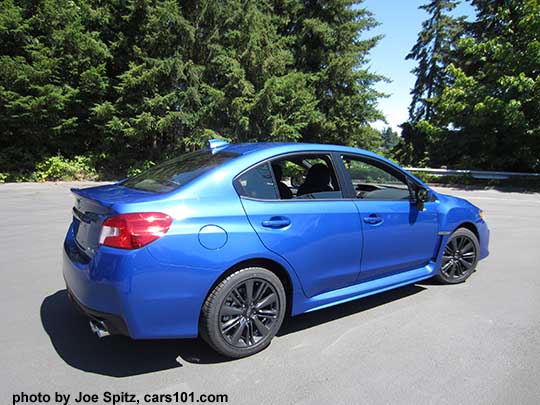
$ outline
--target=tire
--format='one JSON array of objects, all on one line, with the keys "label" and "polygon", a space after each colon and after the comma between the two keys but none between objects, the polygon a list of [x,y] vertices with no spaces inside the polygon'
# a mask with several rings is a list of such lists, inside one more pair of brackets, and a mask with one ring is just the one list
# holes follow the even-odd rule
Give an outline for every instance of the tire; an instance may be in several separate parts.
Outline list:
[{"label": "tire", "polygon": [[463,282],[474,272],[477,264],[480,250],[478,239],[474,233],[468,229],[464,228],[459,228],[449,238],[444,250],[439,273],[436,277],[437,280],[445,284],[455,284]]},{"label": "tire", "polygon": [[200,323],[200,334],[204,341],[217,352],[227,357],[234,358],[246,357],[261,351],[267,347],[279,329],[284,319],[286,306],[286,297],[284,287],[280,280],[273,272],[261,267],[250,267],[236,271],[224,279],[211,291],[202,308]]}]

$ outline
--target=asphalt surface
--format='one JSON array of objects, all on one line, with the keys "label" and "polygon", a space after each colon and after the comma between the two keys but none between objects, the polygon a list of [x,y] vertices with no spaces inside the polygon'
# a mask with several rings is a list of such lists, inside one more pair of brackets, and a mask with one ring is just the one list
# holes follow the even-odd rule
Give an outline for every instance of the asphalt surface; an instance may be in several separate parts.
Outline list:
[{"label": "asphalt surface", "polygon": [[253,357],[232,361],[221,358],[197,340],[135,341],[120,336],[98,340],[90,331],[86,320],[73,309],[67,298],[61,273],[62,240],[71,218],[72,199],[68,184],[0,184],[1,231],[0,236],[0,312],[0,370],[1,404],[12,404],[14,394],[58,393],[76,395],[80,392],[100,395],[99,403],[105,403],[104,392],[140,394],[186,392],[201,394],[228,394],[229,403],[329,403],[390,403],[537,404],[540,400],[540,194],[452,190],[446,192],[465,197],[485,210],[491,233],[490,257],[479,264],[478,271],[464,284],[449,287],[425,282],[288,320],[267,350]]}]

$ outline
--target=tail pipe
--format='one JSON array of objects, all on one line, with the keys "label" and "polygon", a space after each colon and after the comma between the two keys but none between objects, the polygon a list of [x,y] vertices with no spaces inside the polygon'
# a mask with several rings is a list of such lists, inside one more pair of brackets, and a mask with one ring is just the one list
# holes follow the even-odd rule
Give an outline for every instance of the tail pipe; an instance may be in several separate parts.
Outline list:
[{"label": "tail pipe", "polygon": [[92,319],[89,322],[92,332],[96,334],[99,338],[102,338],[110,335],[110,333],[106,325],[103,321]]}]

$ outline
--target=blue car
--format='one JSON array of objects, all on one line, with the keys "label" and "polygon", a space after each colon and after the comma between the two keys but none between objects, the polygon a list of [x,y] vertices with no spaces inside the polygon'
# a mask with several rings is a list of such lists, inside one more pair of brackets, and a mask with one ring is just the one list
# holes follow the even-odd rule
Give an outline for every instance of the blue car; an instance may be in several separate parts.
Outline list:
[{"label": "blue car", "polygon": [[478,261],[488,255],[489,232],[482,210],[465,200],[435,192],[420,180],[395,164],[371,152],[343,146],[291,143],[230,144],[214,139],[207,149],[185,154],[152,167],[142,173],[111,185],[72,190],[75,196],[73,219],[65,238],[63,273],[70,298],[89,318],[90,326],[97,335],[123,334],[136,339],[202,337],[216,352],[235,358],[251,355],[267,347],[288,314],[292,316],[320,309],[434,277],[444,284],[462,283],[473,273]]}]

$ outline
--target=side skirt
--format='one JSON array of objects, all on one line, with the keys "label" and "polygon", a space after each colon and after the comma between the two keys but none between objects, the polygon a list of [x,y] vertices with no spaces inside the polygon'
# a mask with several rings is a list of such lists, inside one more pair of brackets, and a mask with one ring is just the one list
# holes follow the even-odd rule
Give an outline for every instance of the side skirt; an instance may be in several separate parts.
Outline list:
[{"label": "side skirt", "polygon": [[385,277],[364,282],[347,287],[317,295],[298,303],[293,308],[292,315],[296,315],[321,309],[347,302],[410,284],[432,277],[436,274],[436,263],[432,262],[423,267]]}]

